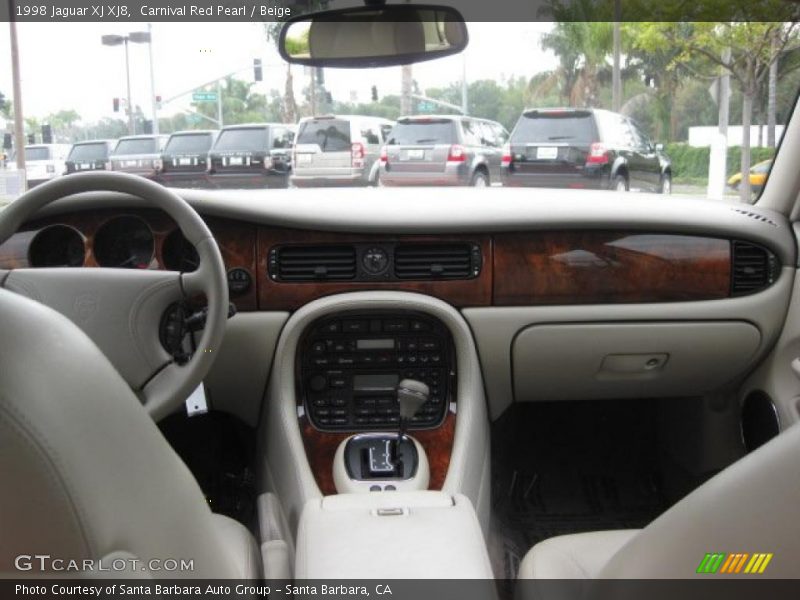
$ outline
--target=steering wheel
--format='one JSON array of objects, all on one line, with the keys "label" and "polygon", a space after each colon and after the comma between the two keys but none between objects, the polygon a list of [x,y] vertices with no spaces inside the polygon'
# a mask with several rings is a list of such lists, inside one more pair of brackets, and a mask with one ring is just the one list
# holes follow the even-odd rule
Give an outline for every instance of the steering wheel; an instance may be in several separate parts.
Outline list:
[{"label": "steering wheel", "polygon": [[[200,261],[196,271],[189,273],[111,268],[29,268],[0,271],[0,286],[51,307],[75,322],[97,345],[139,398],[154,420],[159,420],[179,407],[204,378],[210,369],[224,334],[228,314],[228,290],[224,263],[213,235],[198,214],[178,195],[159,184],[137,176],[110,172],[89,172],[60,177],[30,190],[0,212],[0,245],[7,240],[39,210],[58,199],[78,193],[93,191],[119,192],[139,197],[167,213],[177,224],[184,236],[196,248]],[[171,305],[201,294],[207,299],[206,323],[194,354],[185,364],[178,364],[161,344],[159,330],[162,317]]]}]

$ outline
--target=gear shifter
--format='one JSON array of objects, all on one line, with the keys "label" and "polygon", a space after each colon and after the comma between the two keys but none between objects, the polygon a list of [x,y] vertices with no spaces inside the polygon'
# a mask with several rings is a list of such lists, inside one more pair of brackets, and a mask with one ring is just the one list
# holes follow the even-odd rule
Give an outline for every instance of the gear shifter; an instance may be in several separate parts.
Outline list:
[{"label": "gear shifter", "polygon": [[404,379],[397,385],[397,397],[400,408],[399,421],[399,429],[395,449],[397,449],[403,440],[409,422],[416,414],[422,406],[428,401],[430,393],[429,387],[425,383],[412,379]]}]

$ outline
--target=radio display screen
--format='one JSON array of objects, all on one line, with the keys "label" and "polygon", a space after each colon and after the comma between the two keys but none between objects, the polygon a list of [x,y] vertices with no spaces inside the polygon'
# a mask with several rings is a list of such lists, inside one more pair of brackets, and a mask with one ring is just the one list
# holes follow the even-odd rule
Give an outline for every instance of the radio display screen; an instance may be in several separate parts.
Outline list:
[{"label": "radio display screen", "polygon": [[394,349],[395,345],[394,339],[360,339],[356,341],[356,346],[357,350],[390,350]]},{"label": "radio display screen", "polygon": [[353,378],[353,387],[354,391],[371,392],[379,392],[394,391],[399,383],[399,375],[395,373],[393,374],[367,374],[355,375]]}]

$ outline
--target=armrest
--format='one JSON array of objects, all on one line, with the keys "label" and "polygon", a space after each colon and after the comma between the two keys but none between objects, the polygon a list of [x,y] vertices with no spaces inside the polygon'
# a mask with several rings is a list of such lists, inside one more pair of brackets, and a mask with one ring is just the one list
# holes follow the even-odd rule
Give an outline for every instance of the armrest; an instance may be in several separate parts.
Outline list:
[{"label": "armrest", "polygon": [[343,494],[310,501],[304,508],[298,532],[295,576],[299,579],[420,579],[425,578],[448,579],[492,579],[493,575],[481,529],[472,505],[465,496],[426,491],[422,492],[380,492],[364,494]]}]

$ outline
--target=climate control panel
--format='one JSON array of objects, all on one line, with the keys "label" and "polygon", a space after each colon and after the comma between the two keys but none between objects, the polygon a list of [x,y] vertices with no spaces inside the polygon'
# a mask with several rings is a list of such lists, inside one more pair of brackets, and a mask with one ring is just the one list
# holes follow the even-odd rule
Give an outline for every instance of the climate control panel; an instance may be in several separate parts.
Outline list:
[{"label": "climate control panel", "polygon": [[425,429],[440,426],[455,391],[455,366],[453,342],[448,329],[438,320],[428,315],[416,313],[367,313],[349,313],[321,319],[312,324],[303,336],[297,358],[299,393],[311,422],[317,429],[342,431],[395,430],[399,423],[399,408],[396,392],[397,384],[404,379],[415,379],[426,383],[430,389],[430,398],[409,424],[409,429]]}]

